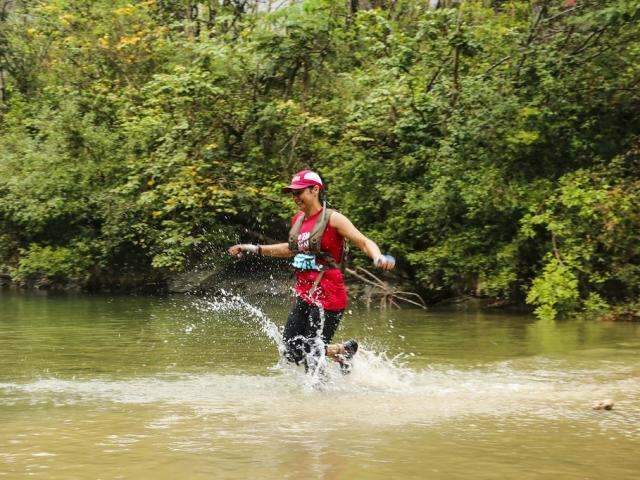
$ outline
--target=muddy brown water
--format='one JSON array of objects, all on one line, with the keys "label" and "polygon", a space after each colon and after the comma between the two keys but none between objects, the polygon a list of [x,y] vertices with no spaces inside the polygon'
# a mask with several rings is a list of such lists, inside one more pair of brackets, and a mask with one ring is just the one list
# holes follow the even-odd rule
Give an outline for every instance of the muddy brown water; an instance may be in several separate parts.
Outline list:
[{"label": "muddy brown water", "polygon": [[[0,478],[95,479],[247,479],[392,479],[636,479],[640,477],[640,325],[631,323],[599,323],[583,320],[544,322],[525,315],[453,310],[368,311],[353,307],[337,334],[337,339],[358,338],[362,345],[352,375],[342,377],[332,364],[325,384],[314,383],[300,370],[277,362],[278,329],[287,313],[288,299],[277,298],[254,303],[232,298],[219,299],[83,296],[41,296],[1,293],[0,298]],[[615,403],[613,411],[593,411],[592,402],[610,397]]]}]

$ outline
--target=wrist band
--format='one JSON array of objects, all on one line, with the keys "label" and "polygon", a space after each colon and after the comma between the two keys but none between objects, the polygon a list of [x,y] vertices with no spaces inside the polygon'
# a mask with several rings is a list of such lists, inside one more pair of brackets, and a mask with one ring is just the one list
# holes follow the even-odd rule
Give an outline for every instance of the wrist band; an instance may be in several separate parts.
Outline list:
[{"label": "wrist band", "polygon": [[258,244],[257,247],[257,252],[258,256],[262,256],[263,255],[262,253],[262,249],[261,245]]},{"label": "wrist band", "polygon": [[246,244],[242,246],[242,250],[255,254],[258,253],[259,249],[259,246],[251,244]]}]

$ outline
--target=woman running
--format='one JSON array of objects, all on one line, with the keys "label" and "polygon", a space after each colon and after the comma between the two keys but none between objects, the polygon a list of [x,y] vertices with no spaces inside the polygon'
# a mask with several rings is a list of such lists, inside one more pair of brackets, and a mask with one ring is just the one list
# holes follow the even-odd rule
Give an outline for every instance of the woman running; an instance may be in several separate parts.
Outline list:
[{"label": "woman running", "polygon": [[273,257],[294,257],[292,264],[296,271],[295,300],[284,329],[283,338],[287,350],[283,353],[288,360],[297,364],[304,363],[307,369],[309,356],[318,357],[317,348],[324,348],[326,356],[338,361],[345,372],[350,370],[350,360],[359,347],[354,339],[341,344],[330,344],[347,304],[347,293],[340,265],[344,254],[345,239],[349,240],[371,258],[375,266],[388,271],[394,267],[393,258],[382,254],[375,242],[365,236],[343,214],[327,208],[324,200],[324,185],[320,176],[313,171],[303,170],[294,176],[289,186],[283,189],[283,193],[291,194],[299,210],[292,220],[288,243],[265,245],[240,244],[229,247],[228,252],[236,257],[244,252]]}]

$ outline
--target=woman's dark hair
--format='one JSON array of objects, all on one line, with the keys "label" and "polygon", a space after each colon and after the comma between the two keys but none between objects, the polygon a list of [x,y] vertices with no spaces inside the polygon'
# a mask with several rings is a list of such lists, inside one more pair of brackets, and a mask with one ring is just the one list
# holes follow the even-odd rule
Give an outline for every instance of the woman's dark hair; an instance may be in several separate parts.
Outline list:
[{"label": "woman's dark hair", "polygon": [[328,205],[327,194],[327,184],[323,176],[317,172],[322,182],[323,188],[320,189],[319,196],[320,203],[323,204],[326,202]]}]

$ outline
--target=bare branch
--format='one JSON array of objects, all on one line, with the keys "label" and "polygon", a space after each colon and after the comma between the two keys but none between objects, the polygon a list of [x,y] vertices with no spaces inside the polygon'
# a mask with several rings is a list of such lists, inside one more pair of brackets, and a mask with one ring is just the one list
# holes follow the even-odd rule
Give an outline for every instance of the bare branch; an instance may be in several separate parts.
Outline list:
[{"label": "bare branch", "polygon": [[481,75],[478,77],[485,77],[489,75],[493,70],[504,63],[512,57],[511,55],[507,55],[496,63],[494,64]]},{"label": "bare branch", "polygon": [[396,291],[395,290],[395,294],[398,295],[405,295],[414,296],[418,298],[423,306],[426,308],[426,303],[422,297],[418,294],[414,292]]},{"label": "bare branch", "polygon": [[524,52],[518,63],[516,68],[515,77],[518,78],[520,74],[520,71],[527,57],[527,49],[531,44],[535,38],[537,31],[539,25],[542,19],[544,9],[540,8],[537,13],[536,18],[532,26],[528,37],[522,49]]},{"label": "bare branch", "polygon": [[378,284],[373,282],[365,277],[364,277],[360,275],[355,271],[351,269],[347,268],[345,270],[346,274],[347,273],[374,287],[379,288],[383,288]]},{"label": "bare branch", "polygon": [[571,55],[575,55],[580,53],[590,46],[591,39],[594,39],[595,44],[607,28],[607,26],[605,26],[592,32],[583,43],[580,47],[571,52]]},{"label": "bare branch", "polygon": [[561,17],[572,13],[577,10],[581,9],[584,5],[578,5],[563,11],[559,13],[544,20],[544,23],[550,23]]},{"label": "bare branch", "polygon": [[388,287],[387,286],[386,283],[381,280],[375,275],[372,273],[361,267],[356,267],[356,269],[366,274],[375,280],[378,284],[384,288]]},{"label": "bare branch", "polygon": [[396,293],[393,296],[393,298],[396,298],[403,301],[417,306],[423,309],[426,309],[426,306],[412,300],[406,298]]},{"label": "bare branch", "polygon": [[436,82],[439,76],[443,69],[450,61],[450,59],[449,59],[445,61],[444,61],[436,70],[427,85],[426,91],[427,93],[431,91],[435,85]]}]

